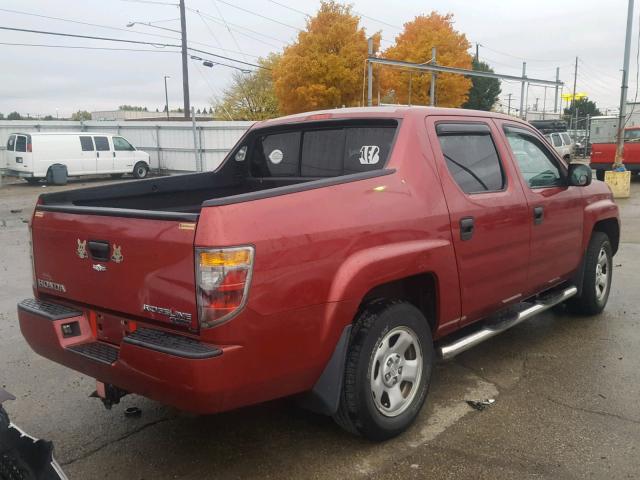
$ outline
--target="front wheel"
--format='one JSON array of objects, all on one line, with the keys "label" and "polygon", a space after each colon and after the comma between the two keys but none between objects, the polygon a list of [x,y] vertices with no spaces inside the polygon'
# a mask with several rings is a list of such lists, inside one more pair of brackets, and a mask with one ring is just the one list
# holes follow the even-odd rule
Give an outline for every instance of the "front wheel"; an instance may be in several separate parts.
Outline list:
[{"label": "front wheel", "polygon": [[601,313],[605,307],[609,296],[612,278],[612,249],[610,241],[608,237],[605,233],[595,231],[592,236],[584,258],[584,270],[582,284],[581,294],[568,300],[567,305],[570,311],[581,314],[588,315],[595,315]]},{"label": "front wheel", "polygon": [[149,170],[149,168],[146,163],[143,162],[139,162],[134,166],[133,175],[136,179],[142,179],[147,177]]},{"label": "front wheel", "polygon": [[381,441],[394,437],[408,428],[416,418],[426,398],[434,362],[434,348],[428,322],[420,311],[409,303],[398,301],[379,301],[363,310],[354,323],[345,369],[343,388],[339,409],[334,418],[338,424],[350,432],[359,434],[370,440]]}]

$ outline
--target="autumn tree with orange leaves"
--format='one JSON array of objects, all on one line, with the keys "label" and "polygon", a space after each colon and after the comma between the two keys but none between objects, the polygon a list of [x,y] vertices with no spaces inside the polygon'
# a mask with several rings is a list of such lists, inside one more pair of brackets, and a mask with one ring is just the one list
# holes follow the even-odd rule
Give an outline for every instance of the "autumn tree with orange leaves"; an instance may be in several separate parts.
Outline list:
[{"label": "autumn tree with orange leaves", "polygon": [[[351,6],[341,4],[331,0],[321,2],[320,8],[316,15],[307,20],[306,29],[298,34],[297,41],[285,49],[280,60],[273,71],[274,84],[280,112],[288,114],[320,109],[360,105],[362,99],[363,77],[365,61],[367,57],[367,37],[364,29],[359,24],[360,18],[352,13]],[[374,49],[378,49],[380,37],[378,33],[374,37]]]},{"label": "autumn tree with orange leaves", "polygon": [[[433,46],[437,48],[436,60],[438,64],[467,69],[471,69],[472,57],[468,52],[470,45],[465,35],[456,31],[453,27],[453,14],[442,15],[432,11],[429,15],[416,17],[413,21],[405,23],[403,32],[397,36],[395,44],[384,51],[381,55],[386,58],[416,63],[424,63],[431,60]],[[381,71],[381,85],[382,95],[392,103],[409,104],[409,90],[411,89],[410,104],[428,105],[431,80],[431,72],[393,68],[385,66]],[[438,73],[436,83],[436,105],[442,107],[459,107],[465,102],[472,83],[470,79],[457,74]]]}]

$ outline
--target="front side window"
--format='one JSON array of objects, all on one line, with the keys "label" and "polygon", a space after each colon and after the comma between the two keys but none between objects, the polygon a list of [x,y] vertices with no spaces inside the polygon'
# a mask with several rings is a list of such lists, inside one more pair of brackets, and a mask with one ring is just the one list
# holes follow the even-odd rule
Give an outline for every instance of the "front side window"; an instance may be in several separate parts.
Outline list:
[{"label": "front side window", "polygon": [[564,142],[564,145],[569,146],[567,145],[571,145],[572,141],[570,137],[567,133],[562,133],[561,135]]},{"label": "front side window", "polygon": [[15,140],[16,136],[15,135],[11,135],[8,140],[7,143],[6,150],[9,151],[14,151],[15,145]]},{"label": "front side window", "polygon": [[26,152],[27,148],[26,147],[27,143],[26,140],[26,136],[18,135],[16,140],[16,144],[15,151],[18,152]]},{"label": "front side window", "polygon": [[470,194],[502,190],[505,186],[504,177],[497,151],[488,128],[465,132],[454,129],[449,133],[438,125],[438,136],[440,144],[448,169],[456,182],[464,192]]},{"label": "front side window", "polygon": [[97,137],[92,137],[94,138],[95,146],[97,151],[108,151],[110,150],[108,138],[103,136],[95,136]]},{"label": "front side window", "polygon": [[132,151],[136,149],[128,142],[128,141],[121,137],[113,137],[112,140],[113,140],[114,150],[119,151]]},{"label": "front side window", "polygon": [[93,151],[94,147],[92,137],[88,136],[79,136],[80,140],[82,151]]},{"label": "front side window", "polygon": [[522,175],[531,188],[539,188],[559,186],[564,185],[563,176],[552,155],[539,140],[524,130],[506,128],[506,135],[507,139]]}]

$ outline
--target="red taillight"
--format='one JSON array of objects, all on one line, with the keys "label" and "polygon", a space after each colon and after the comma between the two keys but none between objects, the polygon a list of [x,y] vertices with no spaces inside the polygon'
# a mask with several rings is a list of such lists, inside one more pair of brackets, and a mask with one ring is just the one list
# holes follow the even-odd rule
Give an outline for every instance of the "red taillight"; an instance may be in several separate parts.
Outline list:
[{"label": "red taillight", "polygon": [[27,143],[27,152],[32,152],[32,143]]},{"label": "red taillight", "polygon": [[254,254],[254,247],[232,247],[234,248],[211,249],[196,249],[197,294],[199,318],[201,328],[209,328],[220,324],[230,319],[240,312],[246,302],[251,277]]}]

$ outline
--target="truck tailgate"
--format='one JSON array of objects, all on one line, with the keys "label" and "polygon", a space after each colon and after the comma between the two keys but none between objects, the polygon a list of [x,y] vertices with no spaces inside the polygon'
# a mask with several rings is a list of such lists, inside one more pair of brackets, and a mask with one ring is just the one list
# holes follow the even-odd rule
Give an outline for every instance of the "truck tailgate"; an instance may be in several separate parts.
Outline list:
[{"label": "truck tailgate", "polygon": [[82,303],[89,308],[95,307],[187,328],[195,328],[197,324],[193,245],[196,223],[174,220],[129,218],[113,216],[67,213],[36,210],[32,224],[32,234],[36,287],[40,293]]}]

